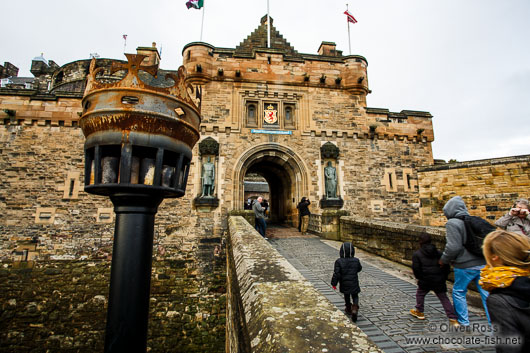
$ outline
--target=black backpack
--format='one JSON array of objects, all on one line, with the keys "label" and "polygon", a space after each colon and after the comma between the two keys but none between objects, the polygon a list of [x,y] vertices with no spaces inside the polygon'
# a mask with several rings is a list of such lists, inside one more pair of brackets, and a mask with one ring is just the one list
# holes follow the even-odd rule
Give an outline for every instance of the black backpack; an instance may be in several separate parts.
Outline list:
[{"label": "black backpack", "polygon": [[483,258],[482,246],[485,236],[496,229],[495,227],[485,220],[481,218],[476,216],[464,215],[456,218],[463,220],[465,225],[466,233],[466,240],[464,246],[469,252],[475,255]]}]

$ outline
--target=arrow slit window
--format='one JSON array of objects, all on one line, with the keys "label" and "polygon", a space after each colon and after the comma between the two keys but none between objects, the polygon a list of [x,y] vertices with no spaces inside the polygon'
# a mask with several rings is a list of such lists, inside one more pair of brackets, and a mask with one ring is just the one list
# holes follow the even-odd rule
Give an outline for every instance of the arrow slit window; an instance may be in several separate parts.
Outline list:
[{"label": "arrow slit window", "polygon": [[248,101],[246,105],[246,114],[247,126],[252,127],[258,127],[258,122],[257,118],[258,112],[258,102],[252,101]]}]

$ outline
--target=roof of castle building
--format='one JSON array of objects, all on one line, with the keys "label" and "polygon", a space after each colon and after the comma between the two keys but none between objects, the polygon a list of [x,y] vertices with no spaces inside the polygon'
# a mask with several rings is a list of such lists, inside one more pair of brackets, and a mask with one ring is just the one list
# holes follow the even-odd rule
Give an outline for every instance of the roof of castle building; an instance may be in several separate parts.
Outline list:
[{"label": "roof of castle building", "polygon": [[287,59],[295,59],[302,60],[302,56],[290,44],[273,25],[273,18],[269,17],[271,26],[270,31],[270,35],[271,47],[269,48],[267,44],[268,40],[267,16],[263,16],[261,20],[261,24],[242,42],[235,48],[234,56],[239,57],[253,57],[256,50],[260,50],[275,51],[279,53],[284,54]]}]

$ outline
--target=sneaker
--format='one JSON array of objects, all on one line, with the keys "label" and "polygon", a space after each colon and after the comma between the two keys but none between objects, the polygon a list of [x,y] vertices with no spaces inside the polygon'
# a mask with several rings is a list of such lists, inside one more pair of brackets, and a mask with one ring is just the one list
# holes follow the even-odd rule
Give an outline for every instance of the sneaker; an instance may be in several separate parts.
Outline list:
[{"label": "sneaker", "polygon": [[451,327],[455,328],[459,328],[460,326],[459,322],[457,321],[459,320],[454,319],[450,319],[449,322]]},{"label": "sneaker", "polygon": [[419,311],[415,309],[411,309],[410,312],[411,315],[421,320],[424,320],[425,318],[425,317],[424,313],[420,312]]}]

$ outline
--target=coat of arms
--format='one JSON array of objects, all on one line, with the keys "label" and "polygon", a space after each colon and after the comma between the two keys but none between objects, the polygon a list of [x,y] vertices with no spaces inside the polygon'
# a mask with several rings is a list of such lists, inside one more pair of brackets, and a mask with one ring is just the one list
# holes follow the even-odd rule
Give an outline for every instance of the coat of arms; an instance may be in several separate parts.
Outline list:
[{"label": "coat of arms", "polygon": [[270,104],[264,112],[264,121],[268,124],[275,124],[278,120],[277,114],[277,110],[274,109],[274,106],[271,105]]}]

